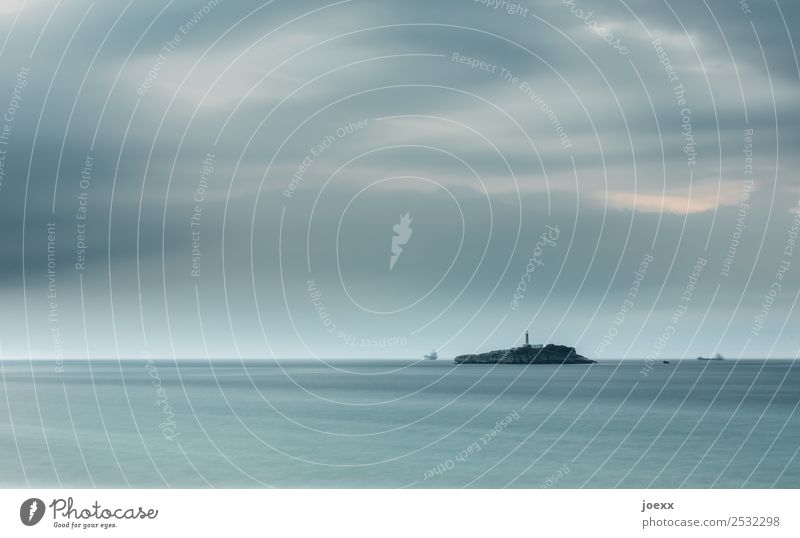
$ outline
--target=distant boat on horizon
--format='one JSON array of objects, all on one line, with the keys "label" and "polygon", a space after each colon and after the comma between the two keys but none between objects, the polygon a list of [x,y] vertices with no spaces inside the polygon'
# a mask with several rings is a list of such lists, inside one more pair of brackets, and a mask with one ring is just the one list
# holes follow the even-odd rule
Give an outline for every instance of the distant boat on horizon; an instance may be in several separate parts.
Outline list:
[{"label": "distant boat on horizon", "polygon": [[713,356],[713,357],[709,358],[705,357],[697,357],[697,360],[714,361],[720,361],[725,360],[723,356],[718,353]]},{"label": "distant boat on horizon", "polygon": [[436,351],[435,350],[428,354],[424,355],[424,359],[427,360],[436,360],[438,359],[438,355]]}]

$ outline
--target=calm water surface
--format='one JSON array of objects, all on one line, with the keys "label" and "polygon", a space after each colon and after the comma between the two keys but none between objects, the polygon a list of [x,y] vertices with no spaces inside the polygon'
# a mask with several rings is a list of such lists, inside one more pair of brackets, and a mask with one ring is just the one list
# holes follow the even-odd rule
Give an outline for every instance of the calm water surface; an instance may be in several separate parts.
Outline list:
[{"label": "calm water surface", "polygon": [[228,361],[78,361],[65,363],[61,372],[55,363],[43,361],[0,361],[0,486],[67,487],[526,487],[800,488],[800,364],[785,360],[704,362],[687,360],[657,365],[645,376],[642,361],[608,361],[592,366],[453,365],[446,361]]}]

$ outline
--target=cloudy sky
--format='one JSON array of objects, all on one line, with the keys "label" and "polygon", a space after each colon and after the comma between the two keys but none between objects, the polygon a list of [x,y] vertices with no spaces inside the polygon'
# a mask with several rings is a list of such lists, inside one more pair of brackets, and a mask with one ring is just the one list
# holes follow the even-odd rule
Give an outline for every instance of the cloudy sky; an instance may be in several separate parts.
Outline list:
[{"label": "cloudy sky", "polygon": [[4,0],[0,6],[0,182],[0,349],[3,357],[418,357],[434,348],[443,356],[518,345],[526,328],[534,341],[570,344],[591,358],[691,357],[719,352],[730,357],[794,357],[800,348],[798,300],[800,260],[795,257],[799,207],[800,72],[796,51],[800,7],[793,2],[672,1],[363,1],[174,1]]}]

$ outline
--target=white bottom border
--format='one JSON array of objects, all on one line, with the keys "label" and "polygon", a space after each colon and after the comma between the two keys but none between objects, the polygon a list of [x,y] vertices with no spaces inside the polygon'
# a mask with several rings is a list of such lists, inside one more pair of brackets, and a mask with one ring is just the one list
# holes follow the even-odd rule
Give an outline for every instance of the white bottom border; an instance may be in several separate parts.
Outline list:
[{"label": "white bottom border", "polygon": [[[35,536],[105,536],[121,538],[131,536],[211,536],[244,537],[248,536],[403,537],[479,537],[572,536],[587,532],[602,536],[700,536],[705,537],[800,536],[800,490],[117,490],[60,490],[0,489],[0,537]],[[23,524],[22,517],[32,517],[28,499],[41,500],[46,507],[40,521],[31,527]],[[151,509],[159,511],[153,519],[116,519],[130,509],[136,514],[140,505],[145,513]],[[68,517],[62,512],[54,514],[54,508],[64,507],[71,496],[74,512]],[[83,509],[87,519],[76,517]],[[659,504],[648,509],[643,503]],[[105,518],[93,517],[98,510]]]}]

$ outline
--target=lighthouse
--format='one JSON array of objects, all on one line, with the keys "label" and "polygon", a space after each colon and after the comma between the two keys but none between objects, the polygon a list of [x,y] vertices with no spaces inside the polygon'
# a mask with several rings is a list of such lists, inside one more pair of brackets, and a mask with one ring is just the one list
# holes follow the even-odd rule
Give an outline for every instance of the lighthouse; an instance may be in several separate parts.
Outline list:
[{"label": "lighthouse", "polygon": [[537,350],[542,348],[545,346],[542,344],[538,344],[534,345],[530,344],[529,337],[529,333],[527,330],[525,333],[525,343],[523,347],[525,348]]}]

